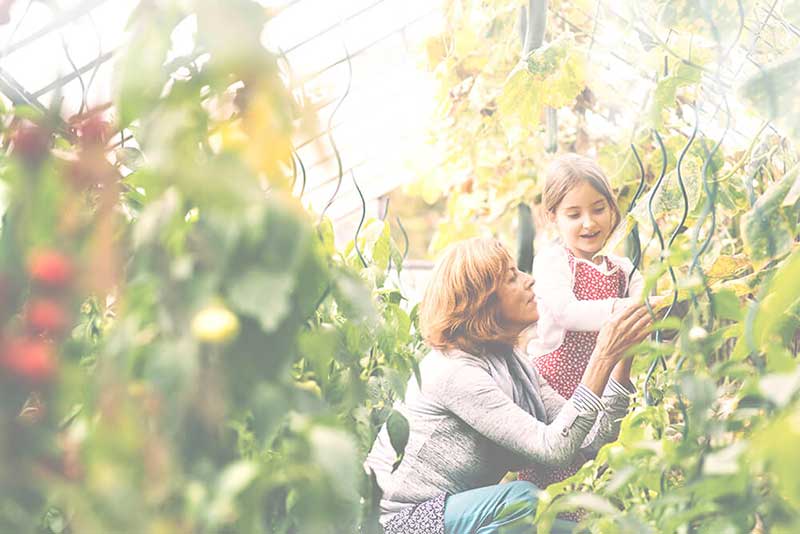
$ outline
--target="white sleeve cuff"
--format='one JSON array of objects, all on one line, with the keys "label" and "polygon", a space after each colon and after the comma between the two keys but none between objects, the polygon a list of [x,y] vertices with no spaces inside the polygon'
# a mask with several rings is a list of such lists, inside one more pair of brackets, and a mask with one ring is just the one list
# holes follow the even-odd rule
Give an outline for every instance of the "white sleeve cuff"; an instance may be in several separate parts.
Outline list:
[{"label": "white sleeve cuff", "polygon": [[579,415],[585,415],[596,414],[604,409],[604,406],[600,398],[583,384],[579,384],[573,393],[571,400],[578,410]]},{"label": "white sleeve cuff", "polygon": [[612,377],[610,377],[605,388],[603,395],[604,396],[618,395],[629,396],[636,392],[635,388],[632,390],[630,390],[621,384]]}]

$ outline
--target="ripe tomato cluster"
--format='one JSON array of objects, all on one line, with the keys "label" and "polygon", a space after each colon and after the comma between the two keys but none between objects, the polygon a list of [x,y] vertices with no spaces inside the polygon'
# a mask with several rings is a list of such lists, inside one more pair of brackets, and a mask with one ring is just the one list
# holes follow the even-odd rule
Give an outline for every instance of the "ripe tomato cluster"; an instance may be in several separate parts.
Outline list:
[{"label": "ripe tomato cluster", "polygon": [[4,338],[0,344],[0,365],[10,374],[33,384],[40,384],[50,382],[57,370],[55,342],[67,332],[70,322],[68,308],[69,290],[75,275],[72,261],[64,253],[51,249],[35,251],[29,258],[27,266],[28,275],[32,283],[32,295],[26,304],[22,315],[24,328],[22,333],[17,333]]},{"label": "ripe tomato cluster", "polygon": [[17,127],[12,136],[13,144],[13,154],[23,162],[28,167],[34,169],[38,168],[49,156],[52,139],[52,132],[41,126],[27,121],[22,121]]}]

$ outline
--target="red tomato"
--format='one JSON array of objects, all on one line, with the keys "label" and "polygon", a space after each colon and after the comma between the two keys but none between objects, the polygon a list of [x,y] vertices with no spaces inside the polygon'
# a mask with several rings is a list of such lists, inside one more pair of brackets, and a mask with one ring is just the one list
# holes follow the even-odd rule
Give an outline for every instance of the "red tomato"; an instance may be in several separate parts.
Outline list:
[{"label": "red tomato", "polygon": [[69,317],[60,304],[55,300],[43,298],[38,298],[31,301],[28,305],[26,316],[27,322],[34,332],[52,333],[55,334],[61,333],[69,326]]},{"label": "red tomato", "polygon": [[95,146],[104,147],[108,141],[111,131],[111,127],[109,123],[103,120],[100,115],[95,114],[85,120],[78,128],[80,134],[81,144],[86,147],[91,146]]},{"label": "red tomato", "polygon": [[14,144],[13,153],[29,166],[35,167],[41,164],[48,156],[50,147],[51,137],[50,132],[38,125],[25,121],[20,124],[13,135]]},{"label": "red tomato", "polygon": [[73,277],[74,271],[71,261],[63,254],[59,252],[51,250],[41,250],[33,253],[30,258],[28,264],[29,273],[32,280],[49,287],[63,287],[69,283]]},{"label": "red tomato", "polygon": [[5,368],[9,372],[33,383],[44,383],[50,381],[56,372],[57,367],[53,345],[43,340],[26,338],[14,338],[5,343],[0,350],[0,366]]}]

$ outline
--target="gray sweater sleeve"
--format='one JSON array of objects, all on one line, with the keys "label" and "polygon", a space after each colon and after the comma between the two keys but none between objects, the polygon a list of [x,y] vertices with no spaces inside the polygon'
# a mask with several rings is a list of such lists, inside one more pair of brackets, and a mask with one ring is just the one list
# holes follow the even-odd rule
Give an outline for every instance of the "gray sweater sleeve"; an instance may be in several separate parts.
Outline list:
[{"label": "gray sweater sleeve", "polygon": [[603,393],[602,402],[605,409],[599,414],[595,424],[582,445],[581,449],[588,458],[594,457],[602,446],[617,438],[619,434],[621,421],[627,413],[630,400],[630,395],[634,392],[627,389],[611,377]]},{"label": "gray sweater sleeve", "polygon": [[[585,457],[592,458],[603,445],[615,439],[619,433],[621,419],[626,415],[630,396],[633,392],[629,391],[615,380],[610,378],[602,397],[603,410],[597,416],[591,429],[584,440],[580,448]],[[541,397],[548,415],[548,420],[552,420],[560,410],[566,400],[541,377],[539,382]]]},{"label": "gray sweater sleeve", "polygon": [[540,421],[515,404],[511,398],[502,390],[486,370],[465,363],[445,378],[437,390],[438,401],[481,435],[534,463],[556,464],[565,462],[575,454],[591,429],[602,406],[593,405],[591,399],[587,402],[585,398],[574,398],[563,402],[558,412],[549,424]]}]

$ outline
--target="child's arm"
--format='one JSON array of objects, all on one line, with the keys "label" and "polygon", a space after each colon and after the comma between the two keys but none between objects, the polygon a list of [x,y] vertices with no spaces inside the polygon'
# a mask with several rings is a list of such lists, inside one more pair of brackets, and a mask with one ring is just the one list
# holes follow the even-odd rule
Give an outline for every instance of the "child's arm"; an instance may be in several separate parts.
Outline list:
[{"label": "child's arm", "polygon": [[[632,272],[634,273],[630,275],[630,283],[629,281],[627,296],[638,301],[642,298],[642,294],[644,287],[644,279],[638,269]],[[632,268],[632,264],[629,266]]]},{"label": "child's arm", "polygon": [[598,331],[608,320],[613,312],[631,304],[636,300],[636,293],[630,292],[631,298],[613,298],[598,300],[578,300],[573,293],[573,276],[566,254],[556,248],[544,252],[535,258],[533,272],[535,280],[534,291],[539,301],[543,303],[557,324],[564,329],[574,331]]}]

